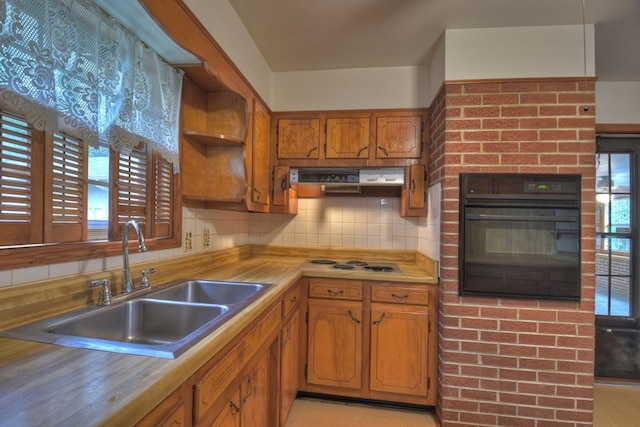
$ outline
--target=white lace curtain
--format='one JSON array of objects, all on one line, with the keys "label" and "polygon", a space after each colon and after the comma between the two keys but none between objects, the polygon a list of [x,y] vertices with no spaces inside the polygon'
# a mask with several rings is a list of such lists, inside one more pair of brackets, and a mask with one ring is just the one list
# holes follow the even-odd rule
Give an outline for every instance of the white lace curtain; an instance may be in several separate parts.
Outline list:
[{"label": "white lace curtain", "polygon": [[177,169],[179,164],[178,147],[179,111],[183,72],[170,66],[133,34],[107,15],[90,0],[0,0],[0,104],[17,109],[38,129],[50,131],[72,129],[93,147],[105,140],[118,151],[128,152],[141,141],[151,144]]}]

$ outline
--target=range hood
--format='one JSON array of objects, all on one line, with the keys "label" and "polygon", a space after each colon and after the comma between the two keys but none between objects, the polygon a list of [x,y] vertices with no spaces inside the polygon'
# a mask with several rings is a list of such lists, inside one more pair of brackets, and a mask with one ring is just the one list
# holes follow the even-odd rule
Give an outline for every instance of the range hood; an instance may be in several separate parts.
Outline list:
[{"label": "range hood", "polygon": [[343,187],[374,186],[400,186],[404,185],[405,175],[405,169],[401,167],[378,168],[374,167],[370,168],[290,168],[290,183],[301,185],[320,185],[337,188]]}]

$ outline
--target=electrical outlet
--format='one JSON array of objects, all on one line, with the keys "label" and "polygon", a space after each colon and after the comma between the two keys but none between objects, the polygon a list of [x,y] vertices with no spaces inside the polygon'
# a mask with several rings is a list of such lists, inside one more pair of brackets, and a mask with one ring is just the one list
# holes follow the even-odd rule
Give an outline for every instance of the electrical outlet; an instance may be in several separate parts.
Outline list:
[{"label": "electrical outlet", "polygon": [[208,248],[210,245],[210,232],[208,228],[204,228],[206,229],[203,229],[203,238],[202,242],[203,248]]},{"label": "electrical outlet", "polygon": [[193,246],[193,235],[191,230],[185,232],[184,247],[184,251],[187,252],[192,250]]}]

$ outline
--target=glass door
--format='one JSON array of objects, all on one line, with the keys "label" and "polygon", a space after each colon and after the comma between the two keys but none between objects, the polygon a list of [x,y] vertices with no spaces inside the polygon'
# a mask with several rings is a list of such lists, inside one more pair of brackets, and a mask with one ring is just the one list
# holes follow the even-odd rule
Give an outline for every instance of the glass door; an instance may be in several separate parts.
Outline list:
[{"label": "glass door", "polygon": [[638,281],[639,247],[637,226],[639,222],[638,171],[640,167],[640,137],[604,137],[598,137],[598,146],[596,170],[596,286],[595,307],[596,321],[595,376],[601,378],[640,379],[640,287]]}]

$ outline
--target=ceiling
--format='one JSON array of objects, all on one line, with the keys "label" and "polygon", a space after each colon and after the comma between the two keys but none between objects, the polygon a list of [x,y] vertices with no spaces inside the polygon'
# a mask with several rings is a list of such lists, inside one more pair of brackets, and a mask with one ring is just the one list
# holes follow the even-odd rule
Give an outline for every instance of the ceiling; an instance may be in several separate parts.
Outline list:
[{"label": "ceiling", "polygon": [[640,49],[636,46],[640,38],[640,0],[325,0],[320,1],[284,0],[229,0],[271,68],[273,72],[353,68],[412,66],[429,63],[434,49],[445,29],[462,29],[583,24],[583,1],[585,2],[585,23],[595,25],[596,73],[600,81],[640,81]]}]

